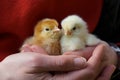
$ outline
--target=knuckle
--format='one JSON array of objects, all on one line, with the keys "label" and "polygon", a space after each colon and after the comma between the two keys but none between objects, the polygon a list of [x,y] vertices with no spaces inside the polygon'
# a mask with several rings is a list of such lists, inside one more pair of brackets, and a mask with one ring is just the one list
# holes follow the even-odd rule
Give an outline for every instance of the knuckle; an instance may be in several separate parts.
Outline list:
[{"label": "knuckle", "polygon": [[65,58],[60,59],[62,60],[56,61],[56,65],[59,67],[66,67],[70,64],[68,64],[69,62],[70,61]]},{"label": "knuckle", "polygon": [[58,61],[60,62],[56,61],[57,66],[61,67],[65,65],[66,65],[67,62],[66,61],[62,59],[63,60]]}]

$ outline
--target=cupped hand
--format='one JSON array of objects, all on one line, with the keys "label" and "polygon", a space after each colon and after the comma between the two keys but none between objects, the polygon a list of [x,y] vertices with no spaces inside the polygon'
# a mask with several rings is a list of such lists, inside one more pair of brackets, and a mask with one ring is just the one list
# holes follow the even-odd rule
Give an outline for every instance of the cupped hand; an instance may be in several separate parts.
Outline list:
[{"label": "cupped hand", "polygon": [[73,76],[75,75],[71,76],[72,75],[67,73],[67,72],[75,70],[81,69],[87,66],[86,64],[86,60],[83,58],[79,56],[75,55],[65,55],[55,56],[51,56],[47,55],[43,49],[39,48],[40,49],[34,47],[33,46],[33,50],[37,51],[37,49],[38,49],[38,52],[30,52],[29,49],[26,48],[28,52],[24,52],[23,50],[23,52],[14,54],[7,57],[0,63],[0,72],[1,70],[0,75],[0,80],[72,80],[71,78],[75,77]]},{"label": "cupped hand", "polygon": [[[67,52],[62,55],[66,55],[68,56],[73,55],[81,56],[85,57],[87,60],[87,66],[85,68],[76,70],[69,71],[65,72],[63,70],[63,73],[57,73],[53,76],[53,80],[65,80],[63,79],[68,80],[110,80],[110,78],[115,69],[115,67],[117,60],[116,54],[110,47],[107,43],[103,42],[101,43],[96,46],[92,47],[88,47],[82,50],[71,52]],[[34,52],[38,52],[38,54],[40,50],[41,51],[38,47],[34,46],[33,45],[30,49],[29,47],[30,51]],[[24,51],[29,51],[28,48]]]},{"label": "cupped hand", "polygon": [[102,42],[96,46],[92,47],[88,47],[85,49],[77,51],[71,52],[67,52],[63,54],[66,55],[76,55],[85,57],[87,59],[87,63],[88,63],[87,67],[81,70],[80,69],[80,73],[79,76],[81,80],[110,80],[111,76],[115,69],[115,66],[117,62],[117,58],[116,54],[107,43],[103,42]]}]

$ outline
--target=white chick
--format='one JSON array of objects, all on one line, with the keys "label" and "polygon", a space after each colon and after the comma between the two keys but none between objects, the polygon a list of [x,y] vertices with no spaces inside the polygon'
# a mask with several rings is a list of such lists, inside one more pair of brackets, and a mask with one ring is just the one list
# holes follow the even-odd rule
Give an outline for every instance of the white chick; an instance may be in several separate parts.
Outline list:
[{"label": "white chick", "polygon": [[63,32],[63,34],[60,41],[61,46],[61,50],[62,54],[65,52],[69,51],[73,51],[85,48],[86,45],[90,46],[98,44],[100,42],[100,38],[99,40],[95,35],[89,33],[88,31],[86,22],[80,17],[76,15],[71,15],[62,20],[61,24]]}]

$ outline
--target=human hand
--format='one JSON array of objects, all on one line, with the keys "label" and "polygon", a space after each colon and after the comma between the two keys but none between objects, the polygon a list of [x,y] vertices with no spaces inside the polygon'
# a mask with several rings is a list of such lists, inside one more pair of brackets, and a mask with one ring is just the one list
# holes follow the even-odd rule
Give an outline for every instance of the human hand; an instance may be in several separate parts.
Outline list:
[{"label": "human hand", "polygon": [[[105,43],[103,43],[105,42],[101,43],[95,47],[87,47],[86,49],[78,51],[72,52],[67,52],[62,55],[76,55],[85,57],[88,61],[87,63],[87,67],[81,70],[82,69],[75,71],[77,70],[73,71],[70,71],[68,74],[72,76],[73,76],[73,75],[77,77],[73,77],[69,80],[81,80],[79,79],[84,80],[109,80],[111,76],[115,69],[115,68],[114,64],[115,65],[117,60],[115,52]],[[35,48],[31,48],[31,51],[35,52],[39,52],[39,49],[34,47]],[[30,50],[27,50],[28,48],[25,50],[28,51]]]},{"label": "human hand", "polygon": [[[103,42],[101,43],[95,47],[87,47],[86,49],[78,51],[72,52],[66,52],[65,55],[67,54],[68,56],[69,54],[72,55],[70,54],[75,55],[82,56],[86,58],[87,60],[88,58],[88,66],[85,68],[81,70],[79,71],[81,71],[80,78],[82,80],[110,80],[110,78],[115,69],[115,66],[117,61],[117,57],[115,52],[111,49],[107,43]],[[96,55],[96,60],[95,58]],[[92,59],[92,63],[91,61]]]},{"label": "human hand", "polygon": [[[75,79],[71,79],[76,77],[73,73],[72,76],[69,72],[69,75],[67,72],[75,70],[81,69],[85,67],[86,67],[86,63],[85,59],[79,56],[73,55],[66,55],[54,56],[50,56],[45,53],[45,51],[39,48],[38,51],[40,53],[34,52],[26,52],[22,51],[24,52],[14,54],[7,57],[0,63],[0,80],[73,80]],[[64,73],[55,73],[54,76],[51,72],[50,74],[51,70],[53,72],[66,72]],[[26,48],[28,51],[30,50]],[[37,52],[37,50],[35,47],[34,50],[36,49]]]}]

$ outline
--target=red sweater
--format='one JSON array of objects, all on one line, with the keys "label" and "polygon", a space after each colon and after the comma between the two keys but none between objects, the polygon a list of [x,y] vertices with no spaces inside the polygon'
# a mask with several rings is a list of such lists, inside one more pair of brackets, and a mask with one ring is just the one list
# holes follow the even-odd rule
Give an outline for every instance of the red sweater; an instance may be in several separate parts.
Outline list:
[{"label": "red sweater", "polygon": [[0,0],[0,60],[1,60],[7,56],[14,53],[18,52],[19,47],[21,46],[24,39],[31,35],[32,35],[34,26],[38,20],[40,20],[44,18],[54,18],[58,20],[59,22],[65,17],[72,14],[77,14],[79,15],[88,23],[89,29],[92,32],[95,28],[98,22],[100,15],[103,1],[101,0]]}]

